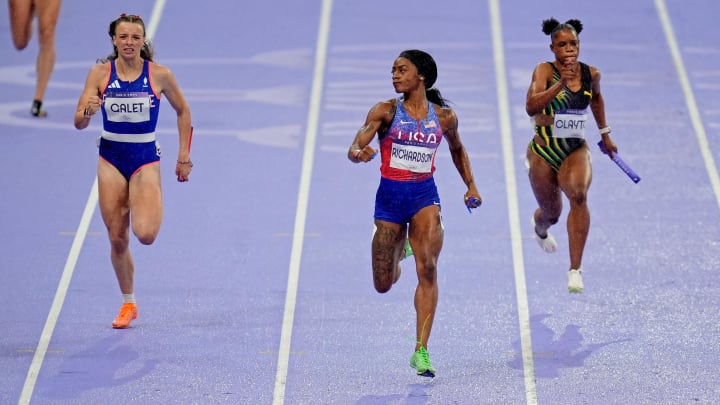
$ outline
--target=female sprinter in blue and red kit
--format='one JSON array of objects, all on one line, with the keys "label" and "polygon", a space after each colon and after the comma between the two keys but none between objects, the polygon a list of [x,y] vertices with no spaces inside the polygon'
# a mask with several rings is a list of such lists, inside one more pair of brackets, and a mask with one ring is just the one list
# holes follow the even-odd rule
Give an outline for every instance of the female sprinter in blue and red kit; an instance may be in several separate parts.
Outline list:
[{"label": "female sprinter in blue and red kit", "polygon": [[348,157],[353,163],[370,162],[378,151],[369,144],[377,134],[380,140],[381,178],[376,197],[374,218],[375,230],[372,242],[372,264],[375,289],[381,293],[387,293],[400,276],[400,260],[404,257],[406,234],[415,257],[418,285],[415,292],[416,324],[416,346],[410,363],[417,371],[418,375],[434,377],[435,371],[430,362],[427,346],[434,319],[438,299],[437,264],[443,241],[440,201],[433,176],[437,149],[443,138],[447,140],[454,164],[467,187],[465,202],[471,209],[480,206],[481,199],[475,184],[468,156],[459,136],[457,116],[437,89],[431,88],[437,79],[437,66],[431,55],[419,50],[405,50],[397,57],[392,68],[392,80],[395,91],[403,96],[375,104],[368,113],[365,123],[358,131],[348,151]]},{"label": "female sprinter in blue and red kit", "polygon": [[179,148],[175,173],[179,182],[187,182],[191,171],[190,148],[192,132],[190,109],[170,69],[152,62],[153,51],[145,36],[145,26],[141,17],[124,14],[110,23],[109,32],[113,46],[113,53],[92,68],[87,77],[84,89],[78,101],[74,124],[77,129],[85,129],[94,115],[100,111],[103,119],[103,129],[99,144],[99,157],[97,171],[100,212],[107,229],[111,248],[111,260],[123,298],[120,312],[112,324],[113,328],[128,328],[138,314],[134,293],[134,264],[129,248],[129,227],[141,243],[146,245],[153,244],[158,234],[163,214],[159,159],[160,151],[156,144],[155,128],[157,123],[161,94],[165,96],[176,112],[179,137]]}]

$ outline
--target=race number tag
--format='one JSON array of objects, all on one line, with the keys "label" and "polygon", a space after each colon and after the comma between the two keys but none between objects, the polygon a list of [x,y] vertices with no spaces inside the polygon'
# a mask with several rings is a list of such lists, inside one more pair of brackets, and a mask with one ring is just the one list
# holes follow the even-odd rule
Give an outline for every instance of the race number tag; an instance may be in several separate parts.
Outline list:
[{"label": "race number tag", "polygon": [[393,142],[390,159],[390,167],[404,170],[408,170],[417,173],[430,173],[432,170],[432,165],[434,154],[434,150],[424,147],[394,143]]},{"label": "race number tag", "polygon": [[583,110],[566,110],[562,112],[556,112],[554,116],[553,133],[553,137],[560,138],[584,138],[585,126],[588,116],[588,114]]},{"label": "race number tag", "polygon": [[131,123],[146,122],[150,120],[150,114],[151,100],[150,95],[146,92],[131,92],[121,93],[106,93],[104,101],[104,107],[107,115],[107,119],[112,122],[127,122]]}]

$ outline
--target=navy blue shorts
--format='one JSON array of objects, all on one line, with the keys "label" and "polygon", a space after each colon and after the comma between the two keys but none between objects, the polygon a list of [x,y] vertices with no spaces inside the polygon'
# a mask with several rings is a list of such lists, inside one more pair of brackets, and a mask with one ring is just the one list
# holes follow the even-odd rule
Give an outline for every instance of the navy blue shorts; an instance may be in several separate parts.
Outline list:
[{"label": "navy blue shorts", "polygon": [[100,138],[99,147],[99,153],[100,157],[112,165],[129,181],[132,175],[145,165],[157,162],[159,162],[161,153],[158,145],[156,141],[142,143],[120,142],[108,140],[104,138]]},{"label": "navy blue shorts", "polygon": [[376,195],[374,219],[404,225],[409,223],[414,215],[422,209],[430,205],[436,205],[440,206],[440,201],[436,185],[433,178],[417,182],[397,181],[388,179],[381,177],[380,183]]}]

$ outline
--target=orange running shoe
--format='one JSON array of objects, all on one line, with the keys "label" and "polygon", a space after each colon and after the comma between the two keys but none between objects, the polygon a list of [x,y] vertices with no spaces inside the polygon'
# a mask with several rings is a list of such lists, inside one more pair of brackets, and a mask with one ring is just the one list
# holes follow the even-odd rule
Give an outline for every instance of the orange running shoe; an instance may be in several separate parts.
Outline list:
[{"label": "orange running shoe", "polygon": [[119,314],[112,323],[112,327],[116,329],[122,329],[130,327],[131,321],[137,318],[138,314],[137,307],[135,303],[125,303],[121,306]]}]

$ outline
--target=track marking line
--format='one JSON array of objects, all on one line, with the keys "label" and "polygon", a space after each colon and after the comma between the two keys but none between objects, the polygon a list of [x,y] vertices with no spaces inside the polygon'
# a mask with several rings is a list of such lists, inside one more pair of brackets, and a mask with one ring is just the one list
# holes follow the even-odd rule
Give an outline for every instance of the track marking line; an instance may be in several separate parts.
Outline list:
[{"label": "track marking line", "polygon": [[305,233],[305,226],[317,133],[324,79],[332,5],[332,0],[323,0],[319,25],[315,56],[313,80],[308,113],[303,159],[296,211],[293,237],[288,276],[287,289],[281,333],[273,397],[273,405],[280,405],[284,402],[291,342],[302,252]]},{"label": "track marking line", "polygon": [[97,191],[97,178],[95,178],[87,201],[64,268],[50,309],[31,363],[28,371],[18,403],[24,405],[29,403],[34,390],[38,375],[46,354],[49,350],[48,347],[67,293],[74,270],[78,258],[94,212],[98,202]]},{"label": "track marking line", "polygon": [[507,193],[508,211],[511,235],[512,251],[521,346],[525,386],[526,402],[530,405],[537,405],[537,395],[531,339],[531,334],[522,245],[522,236],[519,218],[519,209],[513,149],[511,117],[508,94],[508,86],[505,71],[501,18],[499,0],[489,0],[493,48],[493,55],[496,77],[500,128],[502,140],[504,168]]},{"label": "track marking line", "polygon": [[664,31],[666,39],[677,73],[684,95],[688,111],[694,131],[696,135],[700,150],[718,206],[720,206],[720,176],[714,160],[712,152],[692,88],[674,32],[665,4],[664,0],[656,0],[655,3],[658,15]]}]

